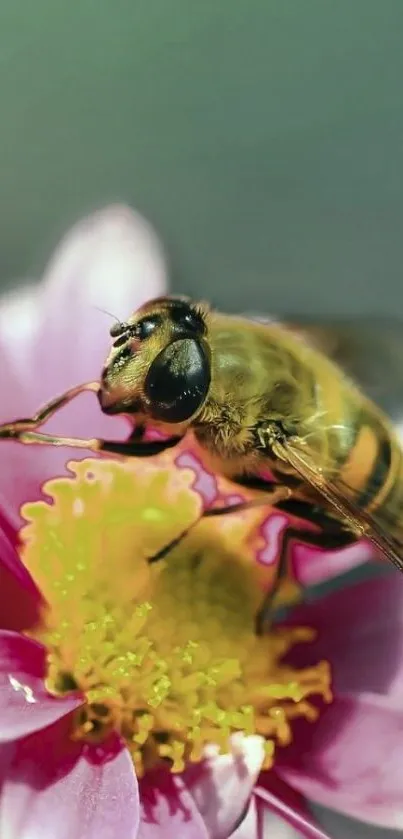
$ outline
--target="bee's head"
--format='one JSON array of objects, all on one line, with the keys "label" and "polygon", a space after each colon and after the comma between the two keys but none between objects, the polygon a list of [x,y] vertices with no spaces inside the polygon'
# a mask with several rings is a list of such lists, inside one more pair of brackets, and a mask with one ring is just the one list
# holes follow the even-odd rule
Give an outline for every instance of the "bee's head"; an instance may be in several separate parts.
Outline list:
[{"label": "bee's head", "polygon": [[152,300],[132,315],[127,322],[114,324],[110,332],[114,342],[103,370],[99,395],[100,404],[103,411],[108,414],[127,413],[144,415],[157,422],[177,424],[189,421],[203,408],[209,389],[211,377],[211,358],[207,338],[206,311],[200,306],[184,298],[165,297]]}]

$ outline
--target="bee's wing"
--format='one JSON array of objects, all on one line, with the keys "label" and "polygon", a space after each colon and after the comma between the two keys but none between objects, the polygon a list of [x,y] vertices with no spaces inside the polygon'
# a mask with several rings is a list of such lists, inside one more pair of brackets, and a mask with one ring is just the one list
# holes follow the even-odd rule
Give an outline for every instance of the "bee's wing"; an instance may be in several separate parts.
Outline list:
[{"label": "bee's wing", "polygon": [[380,552],[396,566],[399,570],[403,572],[403,564],[402,549],[390,535],[382,529],[370,513],[362,509],[349,497],[348,487],[344,493],[342,482],[334,482],[325,477],[316,465],[304,441],[293,438],[282,442],[273,443],[273,450],[276,456],[290,465],[302,479],[306,483],[313,487],[348,523],[352,531],[356,533],[357,538],[368,538]]},{"label": "bee's wing", "polygon": [[388,320],[358,320],[309,323],[292,323],[286,325],[334,361],[357,383],[365,394],[388,414],[396,424],[403,419],[403,322]]}]

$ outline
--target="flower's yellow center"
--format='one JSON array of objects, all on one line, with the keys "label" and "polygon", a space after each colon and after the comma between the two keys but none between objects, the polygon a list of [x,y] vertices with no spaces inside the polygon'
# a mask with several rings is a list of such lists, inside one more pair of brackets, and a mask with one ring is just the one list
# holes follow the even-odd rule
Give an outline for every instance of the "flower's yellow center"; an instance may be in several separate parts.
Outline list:
[{"label": "flower's yellow center", "polygon": [[271,765],[275,743],[286,744],[291,740],[290,720],[302,716],[313,720],[317,713],[310,699],[315,696],[330,700],[328,663],[298,671],[282,662],[285,655],[295,643],[311,641],[312,631],[304,628],[277,629],[262,637],[255,637],[255,616],[262,599],[262,568],[250,559],[246,545],[250,534],[244,519],[231,514],[231,527],[221,528],[210,521],[200,522],[163,560],[150,564],[147,559],[197,521],[200,515],[200,498],[191,488],[194,473],[165,465],[163,458],[157,467],[89,460],[68,465],[74,476],[50,481],[44,488],[50,500],[24,506],[23,513],[28,523],[24,528],[22,556],[49,603],[35,636],[48,647],[48,686],[56,695],[79,689],[85,695],[85,702],[72,721],[72,737],[99,744],[114,730],[125,740],[139,774],[163,759],[169,761],[173,771],[181,771],[186,760],[199,760],[207,743],[215,743],[227,751],[229,736],[234,731],[264,734],[267,744],[266,766]]}]

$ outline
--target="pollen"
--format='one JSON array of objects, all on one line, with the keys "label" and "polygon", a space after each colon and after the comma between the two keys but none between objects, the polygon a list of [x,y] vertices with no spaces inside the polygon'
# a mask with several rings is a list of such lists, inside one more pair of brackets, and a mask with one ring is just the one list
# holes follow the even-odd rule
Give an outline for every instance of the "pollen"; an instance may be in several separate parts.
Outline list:
[{"label": "pollen", "polygon": [[[320,701],[330,701],[330,670],[326,661],[301,671],[286,663],[286,655],[295,644],[308,643],[314,638],[311,628],[275,628],[260,638],[255,635],[255,617],[262,600],[262,571],[257,562],[251,561],[248,545],[250,534],[244,517],[232,514],[232,528],[216,526],[211,519],[201,521],[201,497],[192,488],[194,473],[177,467],[161,458],[145,465],[103,460],[86,460],[69,464],[70,475],[45,484],[46,500],[24,506],[21,557],[45,596],[46,603],[41,622],[32,634],[46,646],[48,653],[47,688],[57,696],[80,690],[85,702],[71,719],[71,738],[101,747],[112,733],[117,733],[129,749],[138,775],[164,761],[174,773],[182,771],[187,761],[200,761],[207,746],[215,743],[223,753],[228,750],[231,733],[262,734],[266,741],[266,767],[272,766],[276,748],[292,741],[292,722],[299,716],[314,721]],[[147,560],[190,528],[190,532],[159,561],[151,563]]]}]

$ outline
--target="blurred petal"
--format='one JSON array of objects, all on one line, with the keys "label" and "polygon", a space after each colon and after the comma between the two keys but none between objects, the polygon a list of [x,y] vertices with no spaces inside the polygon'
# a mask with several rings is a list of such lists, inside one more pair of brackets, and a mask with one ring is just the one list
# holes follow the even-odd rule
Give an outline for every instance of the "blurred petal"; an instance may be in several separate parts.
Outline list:
[{"label": "blurred petal", "polygon": [[188,791],[180,778],[164,771],[157,771],[150,773],[140,781],[141,821],[138,835],[138,839],[179,839],[212,839],[197,808],[193,797]]},{"label": "blurred petal", "polygon": [[[18,527],[15,520],[15,513],[8,499],[0,494],[0,531],[7,539],[10,544],[14,547],[18,544]],[[1,555],[1,546],[0,548],[0,557]]]},{"label": "blurred petal", "polygon": [[98,308],[110,310],[113,317],[123,320],[145,301],[166,292],[166,266],[161,244],[150,224],[140,215],[126,206],[116,205],[97,212],[75,225],[58,247],[45,275],[44,294],[46,309],[41,356],[52,379],[47,385],[50,395],[84,380],[98,378],[106,354],[110,346],[109,330],[114,320]]},{"label": "blurred petal", "polygon": [[[39,395],[35,396],[35,383],[41,379],[41,370],[35,368],[35,342],[39,333],[40,309],[39,301],[40,293],[33,288],[22,290],[2,298],[0,304],[0,350],[2,361],[0,368],[0,387],[2,395],[0,406],[0,423],[16,418],[31,415],[39,405]],[[30,450],[15,442],[8,442],[1,440],[0,445],[0,497],[7,500],[7,515],[15,527],[19,527],[20,521],[18,513],[21,502],[28,499],[32,491],[38,496],[39,488],[37,462],[39,452]],[[46,462],[47,455],[44,450],[44,458]]]},{"label": "blurred petal", "polygon": [[294,573],[298,581],[304,586],[312,586],[335,578],[375,558],[375,552],[373,548],[368,542],[362,541],[339,551],[325,551],[301,545],[295,545],[292,560]]},{"label": "blurred petal", "polygon": [[297,832],[284,821],[280,819],[268,810],[267,806],[263,805],[262,800],[258,798],[254,800],[260,801],[260,806],[258,809],[261,825],[261,831],[258,835],[260,839],[301,839],[301,832]]},{"label": "blurred petal", "polygon": [[[307,839],[332,839],[316,823],[314,817],[310,814],[303,798],[289,786],[272,772],[263,772],[259,784],[255,789],[256,801],[264,802],[265,806],[269,808],[271,812],[283,820],[296,831],[298,835]],[[272,838],[268,833],[267,839],[278,839],[275,831]],[[287,838],[287,832],[283,838]]]},{"label": "blurred petal", "polygon": [[344,588],[312,603],[301,606],[294,610],[291,623],[308,623],[318,631],[318,640],[303,652],[301,647],[292,652],[293,664],[305,667],[323,657],[328,659],[332,665],[335,699],[332,705],[322,711],[314,726],[302,723],[294,727],[294,744],[281,753],[277,769],[291,783],[308,797],[351,816],[389,827],[403,827],[403,789],[398,768],[403,746],[403,579],[394,571]]},{"label": "blurred petal", "polygon": [[291,655],[295,665],[304,667],[323,658],[329,660],[332,667],[334,690],[339,694],[343,692],[373,692],[403,698],[403,576],[398,572],[392,571],[373,578],[357,582],[310,603],[299,606],[292,613],[290,623],[297,625],[309,625],[316,629],[318,636],[314,644],[297,646]]},{"label": "blurred petal", "polygon": [[211,506],[216,499],[218,494],[217,480],[213,473],[207,470],[201,462],[198,456],[190,451],[185,442],[186,450],[180,453],[174,463],[180,468],[188,468],[195,472],[195,480],[193,485],[193,489],[200,494],[206,507]]},{"label": "blurred petal", "polygon": [[22,584],[20,579],[0,562],[0,629],[8,630],[21,631],[31,629],[37,622],[39,617],[40,597],[38,592],[31,581],[26,585]]},{"label": "blurred petal", "polygon": [[124,749],[120,749],[108,760],[97,760],[95,749],[86,749],[69,741],[65,725],[63,721],[35,735],[0,749],[0,770],[2,777],[2,793],[0,799],[0,834],[3,839],[56,839],[112,839],[120,836],[126,839],[136,839],[139,813],[138,787],[129,753]]},{"label": "blurred petal", "polygon": [[[23,582],[25,577],[30,580],[28,573],[22,563],[17,552],[18,542],[18,537],[16,532],[3,514],[0,506],[0,568],[3,567],[10,571],[10,573],[16,576],[19,580]],[[0,588],[0,604],[2,595]]]},{"label": "blurred petal", "polygon": [[318,722],[307,730],[303,747],[300,739],[299,747],[287,751],[283,758],[285,764],[278,768],[286,781],[312,800],[349,816],[384,827],[399,829],[403,828],[403,792],[402,769],[403,734],[403,711],[402,702],[370,693],[340,697],[320,715]]},{"label": "blurred petal", "polygon": [[43,647],[35,642],[16,633],[0,631],[0,743],[13,740],[44,728],[70,713],[82,704],[81,697],[72,695],[56,699],[45,690],[43,678],[46,674],[46,652]]},{"label": "blurred petal", "polygon": [[193,797],[210,834],[217,839],[226,839],[235,829],[247,809],[252,792],[264,760],[264,749],[262,737],[254,736],[246,737],[242,734],[234,734],[231,739],[231,753],[226,755],[212,754],[202,765],[189,767],[184,776],[185,782]]},{"label": "blurred petal", "polygon": [[[88,380],[98,379],[110,344],[110,318],[96,307],[110,309],[119,318],[123,318],[149,298],[163,293],[166,289],[166,268],[161,246],[151,226],[138,214],[124,206],[113,206],[94,214],[75,226],[57,249],[41,286],[6,297],[0,306],[0,349],[2,356],[0,384],[4,396],[0,411],[0,422],[33,414],[43,403],[72,386]],[[32,446],[28,448],[16,443],[1,442],[0,457],[0,493],[8,497],[14,510],[18,510],[23,502],[37,498],[43,481],[54,475],[64,474],[64,465],[70,458],[81,459],[89,454],[83,450]],[[89,437],[104,436],[122,438],[127,435],[128,425],[123,418],[107,418],[101,413],[95,395],[86,393],[48,423],[45,429],[51,433]]]},{"label": "blurred petal", "polygon": [[43,313],[43,294],[39,286],[30,286],[2,296],[0,300],[0,349],[2,361],[0,368],[0,383],[2,398],[0,405],[0,418],[1,422],[25,415],[35,409],[36,405],[32,402],[35,392],[35,380],[41,379],[41,372],[34,367],[36,341],[40,338]]},{"label": "blurred petal", "polygon": [[0,629],[7,629],[20,631],[31,627],[38,621],[41,597],[29,574],[23,565],[16,551],[16,536],[13,530],[8,524],[0,511]]},{"label": "blurred petal", "polygon": [[[270,839],[269,834],[265,834],[260,827],[260,822],[263,821],[259,819],[255,798],[252,798],[248,807],[247,812],[240,825],[230,835],[230,839]],[[272,839],[281,839],[276,832],[272,834]],[[285,834],[283,839],[286,839]]]}]

